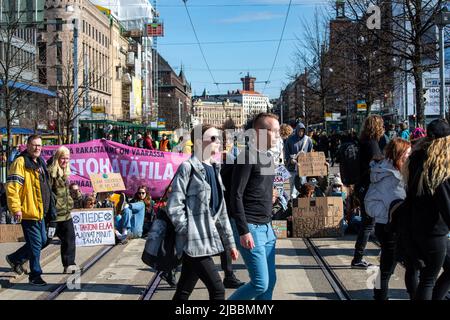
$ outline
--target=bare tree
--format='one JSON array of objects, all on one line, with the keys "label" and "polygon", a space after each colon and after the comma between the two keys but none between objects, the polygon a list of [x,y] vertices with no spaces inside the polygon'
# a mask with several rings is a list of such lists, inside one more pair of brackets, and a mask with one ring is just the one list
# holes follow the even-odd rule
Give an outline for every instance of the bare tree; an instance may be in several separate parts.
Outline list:
[{"label": "bare tree", "polygon": [[[108,66],[104,72],[98,66],[84,65],[88,63],[83,54],[78,57],[78,70],[88,70],[89,75],[84,75],[84,71],[78,71],[78,75],[83,75],[83,80],[76,91],[74,87],[74,69],[73,56],[71,52],[68,52],[66,59],[63,60],[63,64],[56,67],[60,69],[61,74],[60,79],[56,81],[62,81],[57,86],[57,92],[59,97],[58,108],[58,122],[63,123],[63,128],[58,129],[62,136],[63,143],[67,144],[72,141],[71,137],[73,138],[71,133],[73,128],[74,120],[92,107],[89,101],[85,101],[85,96],[89,94],[89,90],[94,86],[101,81],[103,77],[109,77],[109,69]],[[75,112],[75,105],[76,101],[78,105],[78,112]],[[75,100],[78,95],[78,101]]]},{"label": "bare tree", "polygon": [[[35,80],[35,72],[36,56],[32,51],[36,52],[36,46],[34,40],[37,27],[35,23],[24,23],[21,18],[23,14],[19,15],[16,10],[9,10],[12,8],[2,8],[4,10],[2,18],[5,20],[0,19],[0,114],[4,114],[6,124],[7,138],[7,145],[6,154],[9,159],[12,143],[12,127],[14,122],[24,116],[29,110],[28,100],[31,94],[29,90],[32,81]],[[25,39],[28,34],[29,39]]]},{"label": "bare tree", "polygon": [[303,37],[298,39],[297,49],[295,53],[294,60],[298,70],[306,70],[306,80],[304,84],[308,91],[317,97],[320,102],[322,116],[320,117],[324,119],[326,110],[327,98],[337,94],[331,80],[331,74],[335,71],[331,67],[332,58],[329,54],[329,33],[328,28],[329,18],[323,13],[316,9],[312,23],[302,19]]},{"label": "bare tree", "polygon": [[423,125],[425,121],[424,108],[423,74],[437,67],[437,49],[438,45],[436,37],[435,18],[440,11],[444,1],[440,0],[396,0],[388,1],[366,0],[348,0],[347,2],[351,10],[352,18],[357,21],[362,25],[366,25],[368,16],[367,11],[370,6],[378,6],[381,10],[381,31],[374,28],[366,28],[367,32],[381,42],[387,41],[392,45],[388,46],[380,46],[380,51],[387,56],[398,59],[399,63],[397,67],[399,71],[408,73],[414,78],[415,88],[415,99],[417,118],[418,123]]}]

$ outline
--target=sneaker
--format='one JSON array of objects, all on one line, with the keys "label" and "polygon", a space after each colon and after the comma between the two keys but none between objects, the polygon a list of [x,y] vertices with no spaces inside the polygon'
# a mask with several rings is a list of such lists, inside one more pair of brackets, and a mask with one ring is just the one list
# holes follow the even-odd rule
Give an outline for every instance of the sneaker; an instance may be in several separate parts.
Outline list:
[{"label": "sneaker", "polygon": [[352,268],[359,269],[366,269],[374,265],[371,264],[364,260],[357,261],[359,262],[352,261],[351,266]]},{"label": "sneaker", "polygon": [[17,263],[13,263],[8,255],[6,255],[6,260],[7,262],[10,266],[13,272],[14,272],[19,275],[23,275],[24,274],[24,270],[22,265]]},{"label": "sneaker", "polygon": [[36,286],[46,286],[47,284],[40,276],[32,279],[29,279],[29,283]]},{"label": "sneaker", "polygon": [[117,236],[115,239],[115,244],[118,245],[124,245],[128,243],[128,241],[127,237],[123,237],[123,236],[119,238]]},{"label": "sneaker", "polygon": [[173,288],[177,286],[176,277],[174,272],[172,271],[168,272],[164,272],[161,276],[161,278],[169,284],[169,286]]},{"label": "sneaker", "polygon": [[243,282],[236,278],[237,277],[233,274],[232,276],[225,277],[223,281],[224,286],[225,288],[234,289],[238,288],[245,284],[245,282]]}]

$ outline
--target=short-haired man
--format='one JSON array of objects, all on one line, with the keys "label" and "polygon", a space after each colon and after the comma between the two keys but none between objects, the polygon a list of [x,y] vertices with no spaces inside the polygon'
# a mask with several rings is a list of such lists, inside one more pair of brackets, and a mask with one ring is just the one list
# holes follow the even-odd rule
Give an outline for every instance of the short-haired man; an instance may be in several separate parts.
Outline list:
[{"label": "short-haired man", "polygon": [[271,225],[273,185],[275,174],[273,156],[268,152],[278,141],[280,127],[277,116],[269,113],[261,113],[254,120],[253,127],[256,131],[255,143],[249,141],[249,146],[240,153],[233,171],[231,187],[231,211],[232,223],[235,240],[249,272],[250,282],[238,288],[230,298],[230,300],[247,300],[251,299],[264,300],[271,300],[276,281],[275,258],[275,251],[276,237]]},{"label": "short-haired man", "polygon": [[46,228],[44,219],[52,220],[56,219],[56,212],[49,182],[49,175],[44,160],[40,157],[42,148],[42,139],[37,135],[33,135],[28,138],[26,150],[20,154],[10,167],[6,186],[8,207],[10,211],[22,225],[23,232],[25,237],[26,244],[13,253],[6,256],[6,260],[15,272],[19,274],[23,273],[23,264],[28,259],[30,263],[29,283],[34,285],[45,286],[46,282],[41,277],[42,272],[40,264],[40,254],[47,241]]}]

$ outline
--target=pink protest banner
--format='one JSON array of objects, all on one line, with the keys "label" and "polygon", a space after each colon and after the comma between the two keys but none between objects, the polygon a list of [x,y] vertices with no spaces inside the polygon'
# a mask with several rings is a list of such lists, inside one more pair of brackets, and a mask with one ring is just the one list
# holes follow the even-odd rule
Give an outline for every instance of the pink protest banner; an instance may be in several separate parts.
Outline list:
[{"label": "pink protest banner", "polygon": [[[190,155],[175,153],[155,151],[131,147],[118,143],[106,140],[94,140],[89,142],[77,144],[65,145],[71,152],[71,158],[70,162],[72,173],[69,181],[76,182],[81,188],[82,192],[92,192],[93,188],[88,175],[103,173],[120,173],[127,189],[126,193],[130,195],[134,194],[139,186],[143,185],[148,187],[153,198],[157,198],[161,197],[181,163],[188,159]],[[42,156],[46,161],[51,157],[59,146],[45,146],[42,151]]]}]

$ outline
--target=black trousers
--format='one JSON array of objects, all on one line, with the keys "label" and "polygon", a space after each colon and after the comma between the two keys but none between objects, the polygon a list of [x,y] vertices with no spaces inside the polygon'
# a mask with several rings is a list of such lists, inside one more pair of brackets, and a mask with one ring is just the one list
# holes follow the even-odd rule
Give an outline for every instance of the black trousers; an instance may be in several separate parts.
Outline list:
[{"label": "black trousers", "polygon": [[364,204],[364,198],[367,191],[368,187],[365,188],[366,191],[362,193],[358,193],[358,196],[360,203],[362,225],[359,231],[355,245],[354,257],[353,261],[358,262],[362,260],[370,236],[374,229],[375,223],[374,219],[367,215]]},{"label": "black trousers", "polygon": [[220,254],[221,266],[221,267],[225,274],[225,277],[229,277],[233,275],[233,271],[231,254],[229,250],[225,250]]},{"label": "black trousers", "polygon": [[[438,295],[442,295],[442,291],[448,291],[449,281],[449,271],[450,273],[448,262],[448,235],[442,236],[421,238],[414,239],[415,245],[424,259],[425,267],[419,270],[419,281],[417,289],[413,298],[415,300],[432,300],[434,291],[436,294],[435,298],[438,298]],[[438,276],[447,259],[447,263],[445,266],[444,272],[441,276],[442,278],[438,283],[437,280]]]},{"label": "black trousers", "polygon": [[432,299],[435,300],[444,300],[446,296],[450,289],[450,240],[448,240],[447,243],[447,251],[443,265],[443,272],[439,277],[436,282],[435,286],[433,290],[433,294]]},{"label": "black trousers", "polygon": [[61,260],[64,267],[66,267],[71,265],[75,265],[76,246],[75,243],[75,234],[72,219],[66,221],[58,222],[56,228],[56,234],[61,242]]},{"label": "black trousers", "polygon": [[205,284],[208,290],[210,300],[225,300],[225,289],[218,271],[211,256],[203,257],[191,257],[185,254],[183,256],[181,273],[173,300],[188,300],[199,279]]},{"label": "black trousers", "polygon": [[385,224],[380,224],[378,222],[375,226],[375,234],[381,245],[380,270],[380,276],[381,280],[380,284],[380,288],[374,288],[374,298],[377,300],[388,300],[388,295],[389,281],[395,269],[397,262],[395,255],[396,243],[396,239],[394,234],[385,230]]}]

